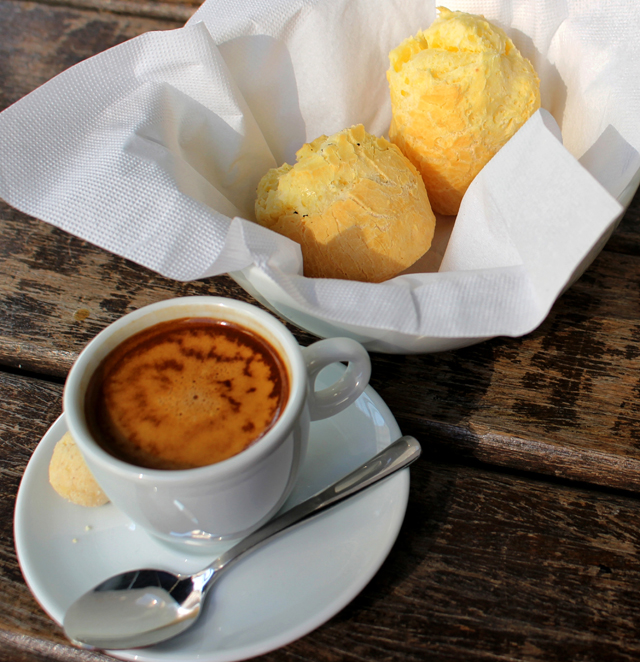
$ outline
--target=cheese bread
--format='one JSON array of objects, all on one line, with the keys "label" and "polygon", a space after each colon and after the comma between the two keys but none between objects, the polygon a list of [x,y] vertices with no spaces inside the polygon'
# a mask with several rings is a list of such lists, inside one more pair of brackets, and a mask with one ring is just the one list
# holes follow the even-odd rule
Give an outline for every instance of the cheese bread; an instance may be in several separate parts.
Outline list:
[{"label": "cheese bread", "polygon": [[297,153],[297,163],[292,166],[287,164],[267,172],[259,184],[255,212],[259,223],[299,243],[302,251],[305,276],[379,282],[394,277],[421,257],[430,247],[435,227],[435,220],[423,182],[417,170],[395,145],[386,140],[367,133],[362,125],[356,125],[328,137],[324,135],[305,145]]},{"label": "cheese bread", "polygon": [[392,119],[389,131],[390,140],[398,145],[422,174],[432,207],[436,212],[449,215],[457,213],[464,193],[478,172],[540,106],[539,80],[531,63],[523,57],[504,32],[481,17],[440,7],[438,17],[429,28],[407,39],[390,53],[390,68],[387,73],[392,105]]}]

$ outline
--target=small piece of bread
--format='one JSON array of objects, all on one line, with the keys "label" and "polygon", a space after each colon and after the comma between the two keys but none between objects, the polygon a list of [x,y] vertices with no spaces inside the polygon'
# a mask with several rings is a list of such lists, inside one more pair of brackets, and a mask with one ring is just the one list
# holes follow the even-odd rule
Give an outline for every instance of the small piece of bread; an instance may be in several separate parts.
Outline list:
[{"label": "small piece of bread", "polygon": [[257,221],[262,225],[288,237],[301,245],[305,276],[379,282],[392,278],[411,265],[429,249],[435,229],[435,218],[420,174],[398,148],[385,139],[367,133],[361,124],[328,136],[324,135],[305,145],[297,153],[297,163],[270,170],[260,181],[255,209]]},{"label": "small piece of bread", "polygon": [[391,67],[387,73],[391,93],[392,119],[389,131],[390,140],[399,146],[421,173],[434,211],[448,215],[457,214],[464,192],[480,170],[540,106],[539,80],[531,63],[523,57],[506,34],[482,17],[439,7],[439,16],[429,28],[407,39],[389,54]]},{"label": "small piece of bread", "polygon": [[56,444],[49,466],[49,482],[59,495],[75,504],[92,507],[102,505],[110,501],[96,481],[86,464],[75,442],[68,431]]}]

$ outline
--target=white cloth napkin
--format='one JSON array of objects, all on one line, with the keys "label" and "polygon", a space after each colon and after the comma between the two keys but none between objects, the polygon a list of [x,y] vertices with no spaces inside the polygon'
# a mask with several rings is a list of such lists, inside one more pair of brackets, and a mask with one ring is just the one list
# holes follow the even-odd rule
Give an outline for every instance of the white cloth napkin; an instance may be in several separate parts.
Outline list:
[{"label": "white cloth napkin", "polygon": [[630,0],[545,2],[478,0],[450,1],[447,7],[482,14],[504,28],[541,76],[542,107],[476,178],[465,197],[438,273],[408,273],[381,284],[304,278],[298,245],[251,222],[256,185],[268,168],[295,160],[294,153],[304,142],[361,122],[371,133],[386,135],[391,115],[386,75],[389,51],[405,38],[428,26],[436,15],[435,4],[422,0],[268,0],[207,0],[183,29],[144,34],[70,68],[0,114],[0,196],[18,209],[176,280],[191,280],[242,269],[253,264],[289,295],[298,308],[328,320],[422,336],[475,337],[524,334],[537,326],[576,272],[593,257],[623,211],[616,199],[640,169],[640,6]]}]

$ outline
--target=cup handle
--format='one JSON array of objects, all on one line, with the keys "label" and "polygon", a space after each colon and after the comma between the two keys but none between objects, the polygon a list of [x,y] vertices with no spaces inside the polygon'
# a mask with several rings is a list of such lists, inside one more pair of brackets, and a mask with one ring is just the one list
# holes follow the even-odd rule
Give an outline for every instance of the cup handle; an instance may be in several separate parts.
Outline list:
[{"label": "cup handle", "polygon": [[[371,373],[371,365],[370,358],[365,348],[358,342],[349,338],[329,338],[315,343],[301,350],[307,367],[310,391],[308,399],[310,416],[312,421],[330,417],[345,409],[355,401],[363,392],[368,384]],[[315,383],[318,373],[325,367],[333,363],[347,361],[348,365],[343,375],[331,386],[319,391],[315,391]]]}]

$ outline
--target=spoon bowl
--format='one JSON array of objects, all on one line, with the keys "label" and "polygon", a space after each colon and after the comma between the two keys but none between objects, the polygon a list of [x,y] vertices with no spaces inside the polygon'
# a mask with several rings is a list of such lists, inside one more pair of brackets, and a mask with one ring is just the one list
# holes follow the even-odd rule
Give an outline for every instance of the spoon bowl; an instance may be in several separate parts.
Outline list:
[{"label": "spoon bowl", "polygon": [[167,640],[185,631],[197,621],[208,592],[218,578],[241,557],[254,550],[276,535],[306,520],[332,505],[352,495],[409,465],[421,455],[420,444],[412,437],[405,435],[343,478],[265,524],[222,554],[204,569],[191,575],[182,575],[155,569],[144,569],[129,571],[109,578],[82,596],[70,606],[64,617],[63,625],[66,635],[76,644],[84,648],[112,650],[145,647]]},{"label": "spoon bowl", "polygon": [[190,627],[200,615],[202,603],[202,577],[207,571],[184,577],[166,571],[151,569],[144,569],[124,573],[107,579],[73,603],[65,615],[64,624],[66,634],[75,643],[85,648],[109,649],[145,647],[176,636]]}]

